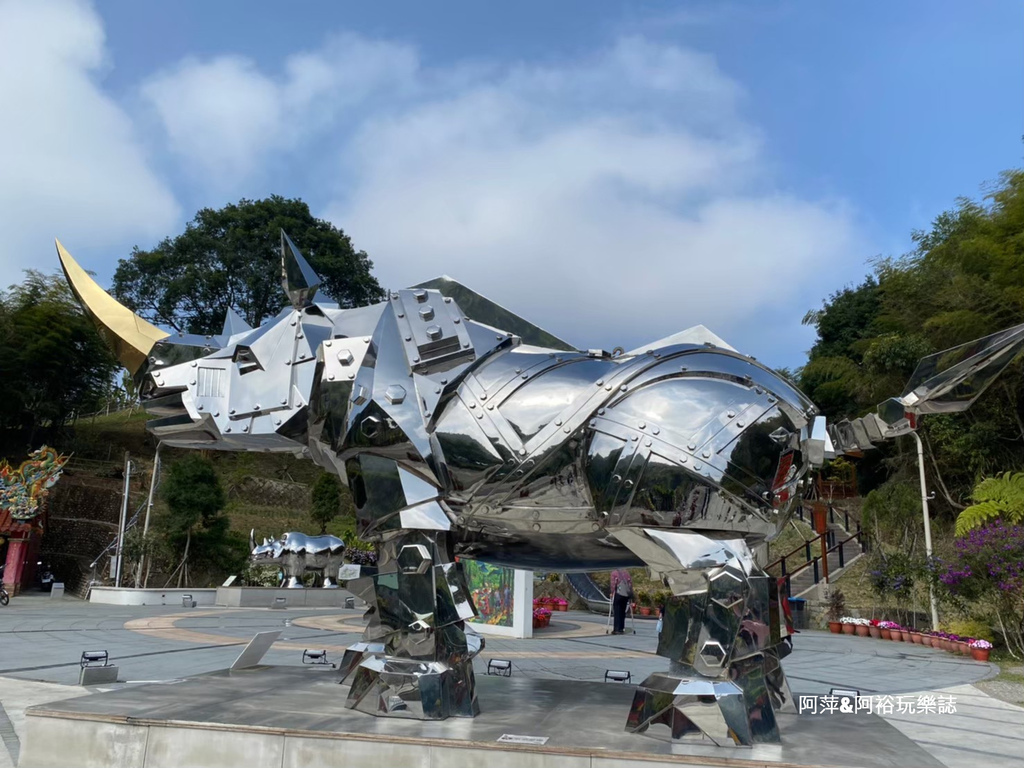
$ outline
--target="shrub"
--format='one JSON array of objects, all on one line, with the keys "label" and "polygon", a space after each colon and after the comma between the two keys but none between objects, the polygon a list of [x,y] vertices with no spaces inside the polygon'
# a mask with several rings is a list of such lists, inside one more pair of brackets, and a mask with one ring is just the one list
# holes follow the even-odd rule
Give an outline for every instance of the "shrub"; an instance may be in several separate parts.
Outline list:
[{"label": "shrub", "polygon": [[937,586],[943,588],[966,615],[975,614],[990,605],[995,623],[1010,653],[1017,658],[1024,655],[1024,525],[1011,525],[998,521],[973,530],[955,541],[953,555],[945,560],[933,563]]}]

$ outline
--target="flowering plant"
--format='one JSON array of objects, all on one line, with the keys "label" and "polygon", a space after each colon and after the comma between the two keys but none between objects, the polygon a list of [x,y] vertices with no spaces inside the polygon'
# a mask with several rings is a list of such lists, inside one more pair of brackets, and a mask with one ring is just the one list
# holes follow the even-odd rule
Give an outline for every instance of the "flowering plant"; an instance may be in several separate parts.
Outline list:
[{"label": "flowering plant", "polygon": [[936,585],[944,590],[968,612],[982,606],[990,606],[1008,651],[1019,659],[1024,653],[1024,525],[1011,525],[998,520],[973,530],[955,540],[953,556],[934,565]]},{"label": "flowering plant", "polygon": [[535,618],[539,618],[550,617],[552,612],[546,608],[534,608],[533,614]]},{"label": "flowering plant", "polygon": [[869,624],[873,627],[880,627],[881,623],[880,620],[876,619],[871,619]]},{"label": "flowering plant", "polygon": [[879,627],[883,629],[892,630],[901,630],[902,628],[898,623],[891,621],[879,621]]},{"label": "flowering plant", "polygon": [[840,623],[857,625],[868,626],[870,623],[868,619],[847,616],[840,619]]},{"label": "flowering plant", "polygon": [[977,639],[970,642],[970,647],[980,649],[990,649],[994,646],[990,642],[983,639]]}]

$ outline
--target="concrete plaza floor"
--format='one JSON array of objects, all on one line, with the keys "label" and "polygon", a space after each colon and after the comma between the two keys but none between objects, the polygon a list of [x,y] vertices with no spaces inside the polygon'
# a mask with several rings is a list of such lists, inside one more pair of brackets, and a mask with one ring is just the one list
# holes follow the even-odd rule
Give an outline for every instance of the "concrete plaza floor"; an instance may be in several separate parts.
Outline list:
[{"label": "concrete plaza floor", "polygon": [[[0,610],[0,706],[0,767],[17,765],[26,707],[96,692],[77,686],[80,654],[85,650],[107,650],[127,684],[177,679],[228,667],[255,632],[280,629],[283,635],[263,660],[272,665],[300,665],[303,648],[326,648],[330,657],[339,659],[343,649],[360,637],[362,612],[332,609],[255,609],[105,606],[26,594]],[[973,684],[995,674],[995,667],[920,646],[805,631],[795,639],[794,653],[783,662],[795,696],[827,693],[832,688],[855,688],[864,696],[892,697],[898,702],[919,702],[926,696],[954,697],[955,711],[911,711],[894,706],[884,719],[945,766],[1020,766],[1024,748],[1024,709],[989,697]],[[477,662],[478,674],[483,674],[489,657],[511,659],[515,677],[602,682],[606,669],[630,670],[634,683],[667,666],[666,660],[655,655],[655,622],[638,620],[636,635],[608,636],[602,617],[574,612],[554,615],[551,627],[530,640],[487,638],[487,647]]]}]

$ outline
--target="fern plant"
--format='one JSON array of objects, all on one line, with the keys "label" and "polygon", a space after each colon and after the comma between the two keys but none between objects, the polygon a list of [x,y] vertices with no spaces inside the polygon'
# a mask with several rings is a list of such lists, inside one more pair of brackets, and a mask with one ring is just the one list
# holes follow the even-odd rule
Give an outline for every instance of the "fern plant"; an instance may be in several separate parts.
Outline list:
[{"label": "fern plant", "polygon": [[956,520],[956,535],[961,536],[998,518],[1009,524],[1024,524],[1024,472],[1007,472],[1000,475],[984,479],[975,487],[972,496],[975,503],[962,511]]}]

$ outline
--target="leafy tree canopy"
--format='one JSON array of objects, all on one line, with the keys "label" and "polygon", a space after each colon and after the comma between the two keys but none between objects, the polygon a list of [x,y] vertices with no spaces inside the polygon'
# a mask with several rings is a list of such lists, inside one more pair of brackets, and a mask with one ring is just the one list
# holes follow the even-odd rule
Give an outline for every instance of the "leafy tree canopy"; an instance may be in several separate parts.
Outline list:
[{"label": "leafy tree canopy", "polygon": [[35,442],[35,431],[41,427],[57,428],[64,425],[74,412],[97,410],[113,388],[113,375],[117,366],[110,352],[74,298],[62,276],[47,276],[29,269],[23,282],[0,293],[0,427],[24,430],[29,443]]},{"label": "leafy tree canopy", "polygon": [[274,196],[263,200],[243,200],[216,210],[207,208],[199,211],[181,235],[163,240],[154,250],[134,249],[129,258],[120,261],[114,276],[112,294],[120,301],[154,323],[190,333],[211,334],[220,333],[227,308],[234,308],[253,328],[285,306],[287,300],[280,286],[280,230],[284,228],[321,278],[320,294],[333,299],[342,307],[360,306],[383,299],[383,291],[371,273],[372,263],[364,252],[355,250],[348,236],[329,222],[314,218],[304,201]]},{"label": "leafy tree canopy", "polygon": [[323,471],[314,484],[312,494],[310,515],[313,522],[319,525],[321,534],[325,534],[327,530],[327,525],[339,514],[341,501],[340,486],[337,476]]},{"label": "leafy tree canopy", "polygon": [[[803,322],[815,327],[819,336],[800,375],[800,386],[832,420],[865,414],[886,398],[901,394],[920,357],[1024,322],[1024,170],[1007,171],[982,202],[960,199],[956,208],[937,217],[929,230],[913,233],[914,250],[900,258],[876,260],[873,272],[861,285],[834,293],[819,310],[809,312]],[[921,432],[927,446],[931,483],[951,509],[963,509],[978,478],[1003,471],[1024,468],[1024,382],[1021,363],[1017,360],[967,413],[923,418]],[[890,470],[910,469],[916,460],[912,452],[890,445],[883,448]]]}]

